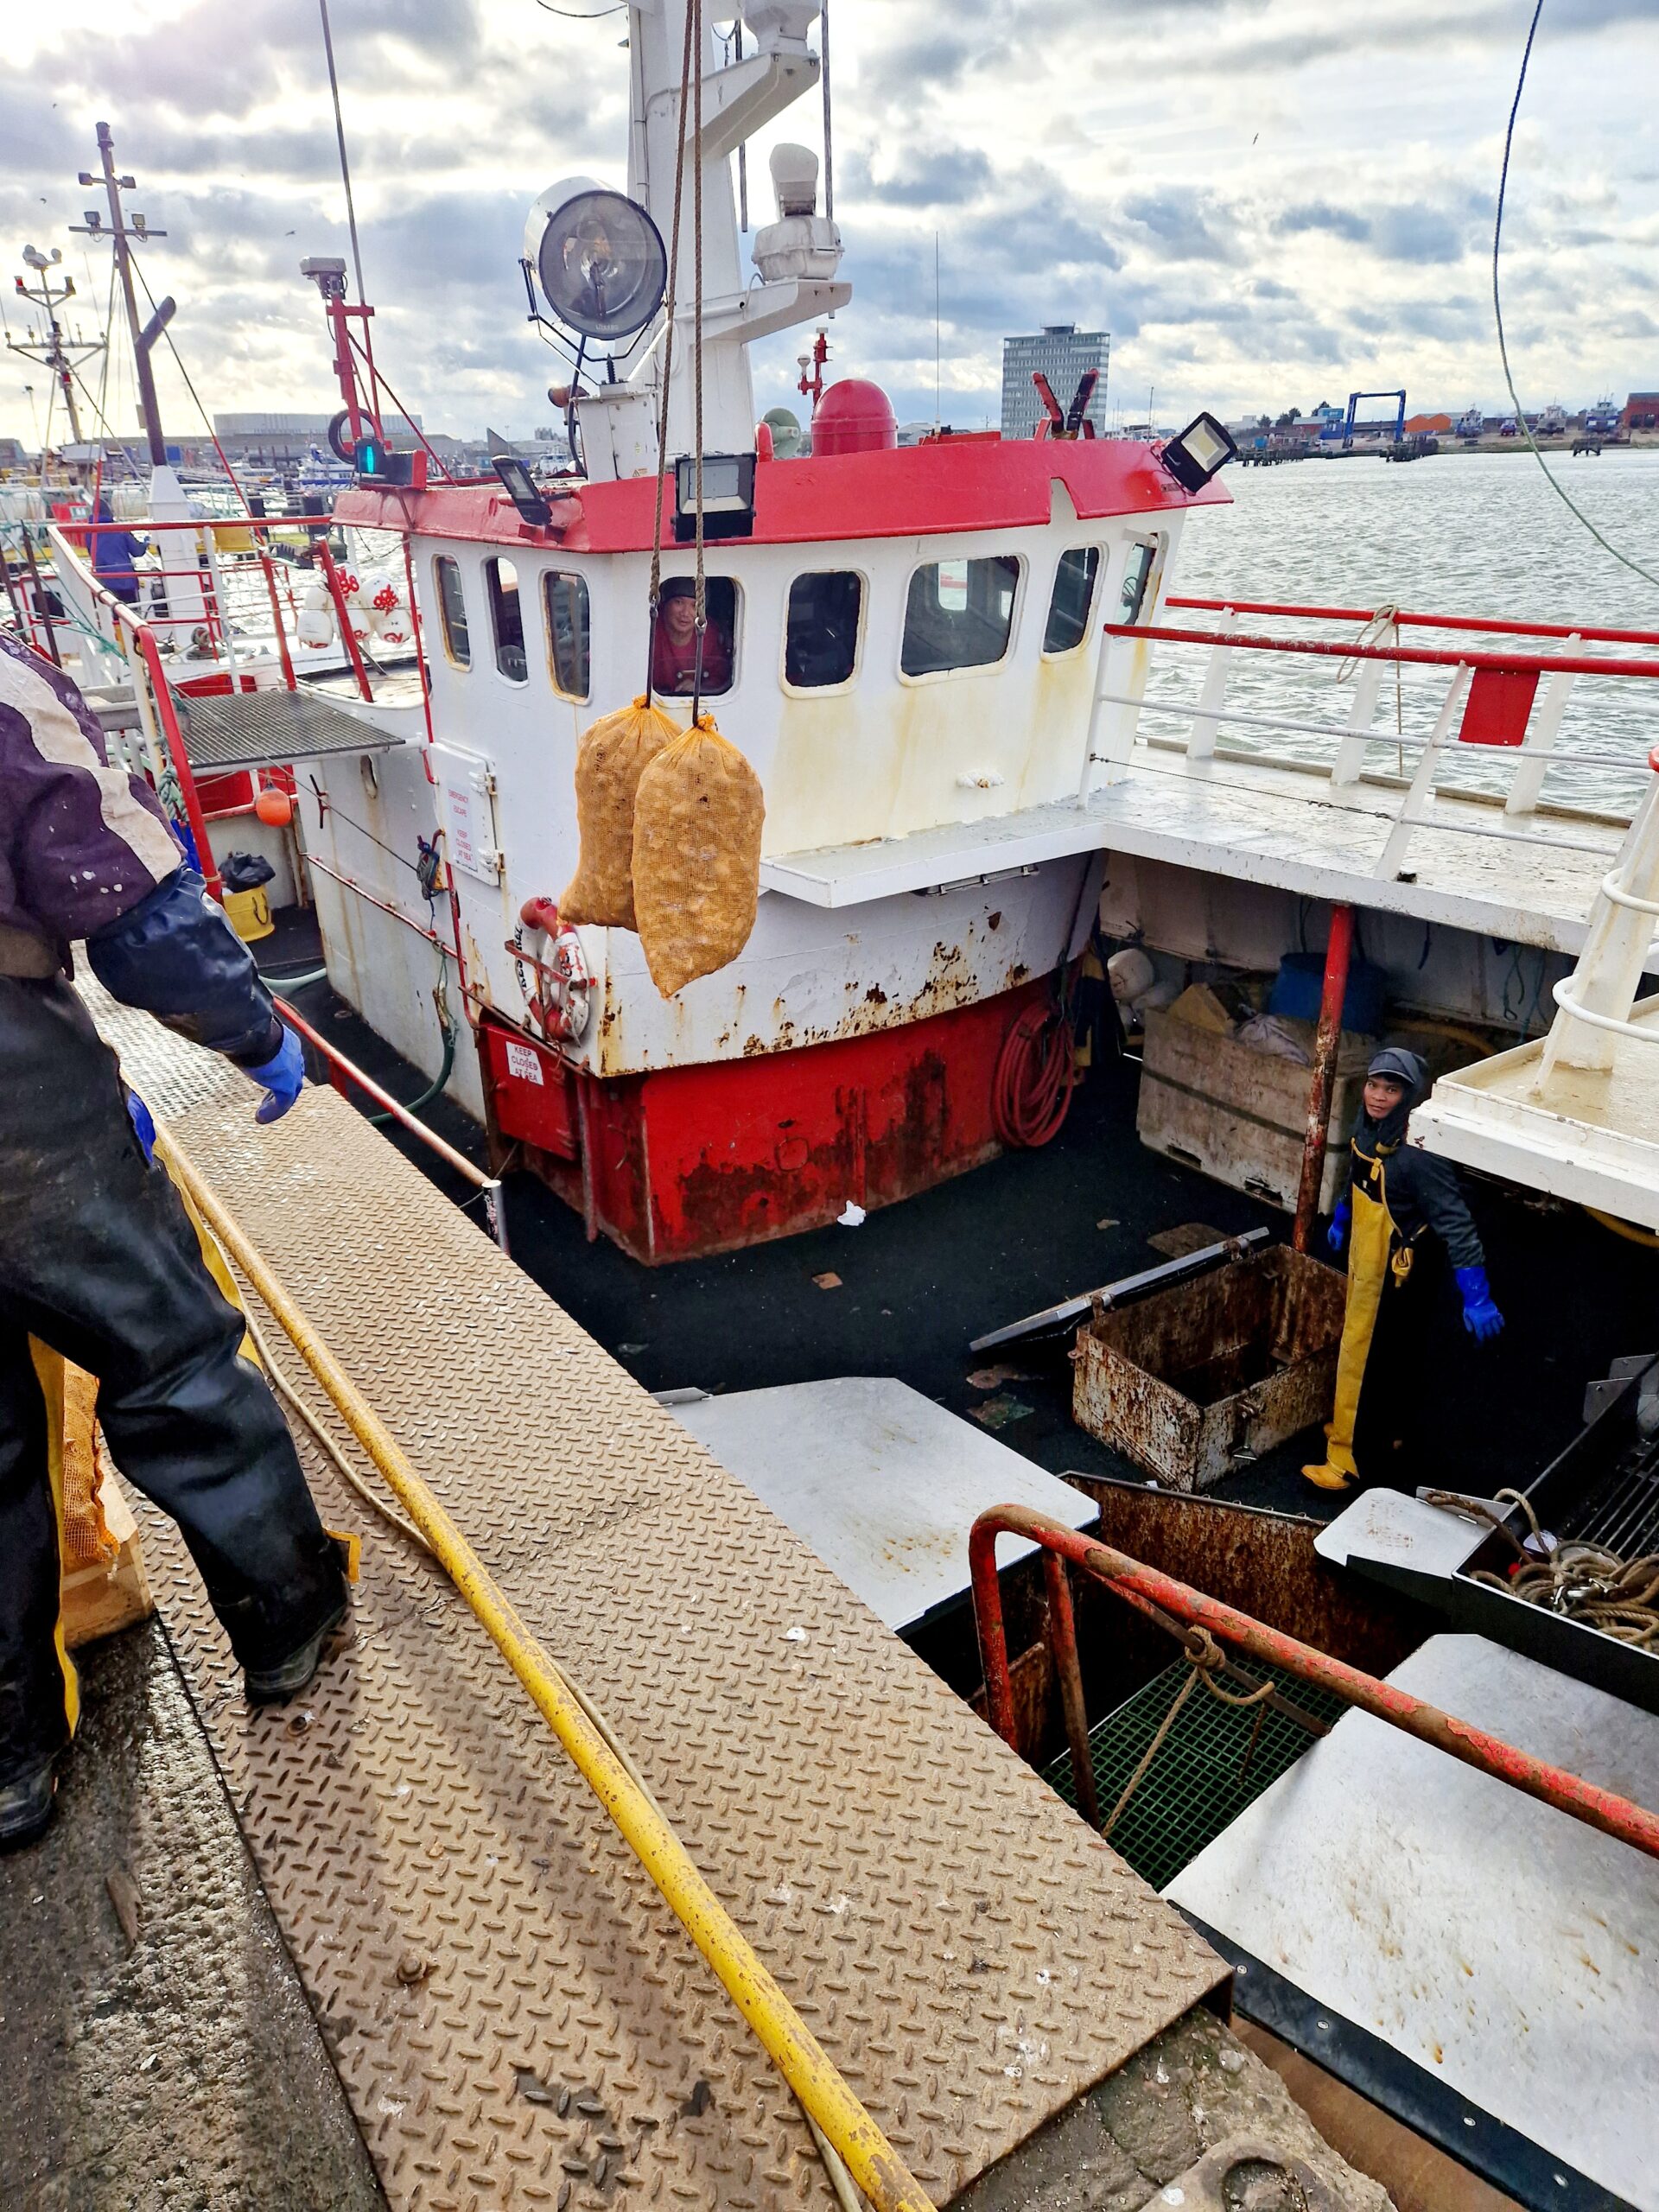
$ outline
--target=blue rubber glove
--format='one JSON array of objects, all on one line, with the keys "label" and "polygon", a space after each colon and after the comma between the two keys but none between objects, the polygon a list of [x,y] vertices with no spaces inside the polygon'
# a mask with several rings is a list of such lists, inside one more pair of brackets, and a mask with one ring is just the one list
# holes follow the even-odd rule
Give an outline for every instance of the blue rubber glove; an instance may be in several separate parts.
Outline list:
[{"label": "blue rubber glove", "polygon": [[256,1110],[255,1122],[267,1124],[283,1116],[298,1099],[305,1080],[304,1058],[300,1039],[284,1024],[282,1028],[282,1041],[276,1054],[264,1063],[242,1070],[254,1084],[265,1087],[266,1097]]},{"label": "blue rubber glove", "polygon": [[153,1164],[156,1129],[152,1116],[145,1103],[135,1090],[128,1090],[126,1093],[126,1104],[130,1121],[147,1163]]},{"label": "blue rubber glove", "polygon": [[1347,1242],[1351,1212],[1351,1201],[1346,1197],[1337,1205],[1326,1232],[1326,1244],[1333,1255],[1341,1256]]},{"label": "blue rubber glove", "polygon": [[1504,1327],[1504,1318],[1492,1299],[1484,1267],[1478,1265],[1455,1269],[1455,1280],[1463,1304],[1463,1325],[1478,1341],[1486,1342],[1497,1337]]}]

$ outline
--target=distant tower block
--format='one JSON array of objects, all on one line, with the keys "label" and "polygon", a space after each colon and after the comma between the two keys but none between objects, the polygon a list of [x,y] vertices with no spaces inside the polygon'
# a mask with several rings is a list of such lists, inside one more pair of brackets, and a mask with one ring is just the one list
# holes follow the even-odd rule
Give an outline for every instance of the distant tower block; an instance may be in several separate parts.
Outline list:
[{"label": "distant tower block", "polygon": [[1009,336],[1004,340],[1001,429],[1003,438],[1030,438],[1045,411],[1033,381],[1034,372],[1043,373],[1063,408],[1067,407],[1084,372],[1097,370],[1099,377],[1087,413],[1098,433],[1104,430],[1110,335],[1102,331],[1080,332],[1073,323],[1046,325],[1038,334]]}]

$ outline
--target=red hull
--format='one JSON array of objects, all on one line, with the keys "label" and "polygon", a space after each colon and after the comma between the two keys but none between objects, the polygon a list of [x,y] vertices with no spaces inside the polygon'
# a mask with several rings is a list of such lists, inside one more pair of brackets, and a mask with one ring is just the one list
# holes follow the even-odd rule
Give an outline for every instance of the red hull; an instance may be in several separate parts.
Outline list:
[{"label": "red hull", "polygon": [[[830,1224],[850,1199],[868,1209],[890,1204],[992,1158],[1000,1148],[992,1116],[992,1077],[1001,1045],[1020,1012],[1049,988],[1041,977],[979,1004],[869,1035],[748,1058],[600,1080],[570,1071],[553,1052],[531,1046],[486,1017],[481,1033],[491,1135],[498,1161],[515,1146],[556,1192],[584,1211],[591,1233],[602,1232],[646,1264],[718,1253]],[[539,1082],[527,1079],[524,1052],[534,1052]]]}]

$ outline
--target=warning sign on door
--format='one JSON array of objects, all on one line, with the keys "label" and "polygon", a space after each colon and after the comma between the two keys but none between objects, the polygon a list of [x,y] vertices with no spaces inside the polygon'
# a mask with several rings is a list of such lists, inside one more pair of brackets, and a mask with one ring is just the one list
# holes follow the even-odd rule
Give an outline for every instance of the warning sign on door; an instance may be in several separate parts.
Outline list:
[{"label": "warning sign on door", "polygon": [[511,1075],[540,1085],[544,1080],[538,1055],[532,1047],[511,1040],[505,1040],[508,1069]]}]

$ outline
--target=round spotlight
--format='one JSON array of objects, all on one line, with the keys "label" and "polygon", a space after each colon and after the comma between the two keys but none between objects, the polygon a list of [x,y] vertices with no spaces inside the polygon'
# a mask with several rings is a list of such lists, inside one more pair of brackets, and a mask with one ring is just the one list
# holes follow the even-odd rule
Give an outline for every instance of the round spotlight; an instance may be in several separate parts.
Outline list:
[{"label": "round spotlight", "polygon": [[526,225],[524,257],[533,265],[550,307],[563,323],[593,340],[613,340],[641,330],[655,314],[666,289],[667,260],[663,238],[648,212],[626,196],[582,177],[552,187],[537,200]]}]

